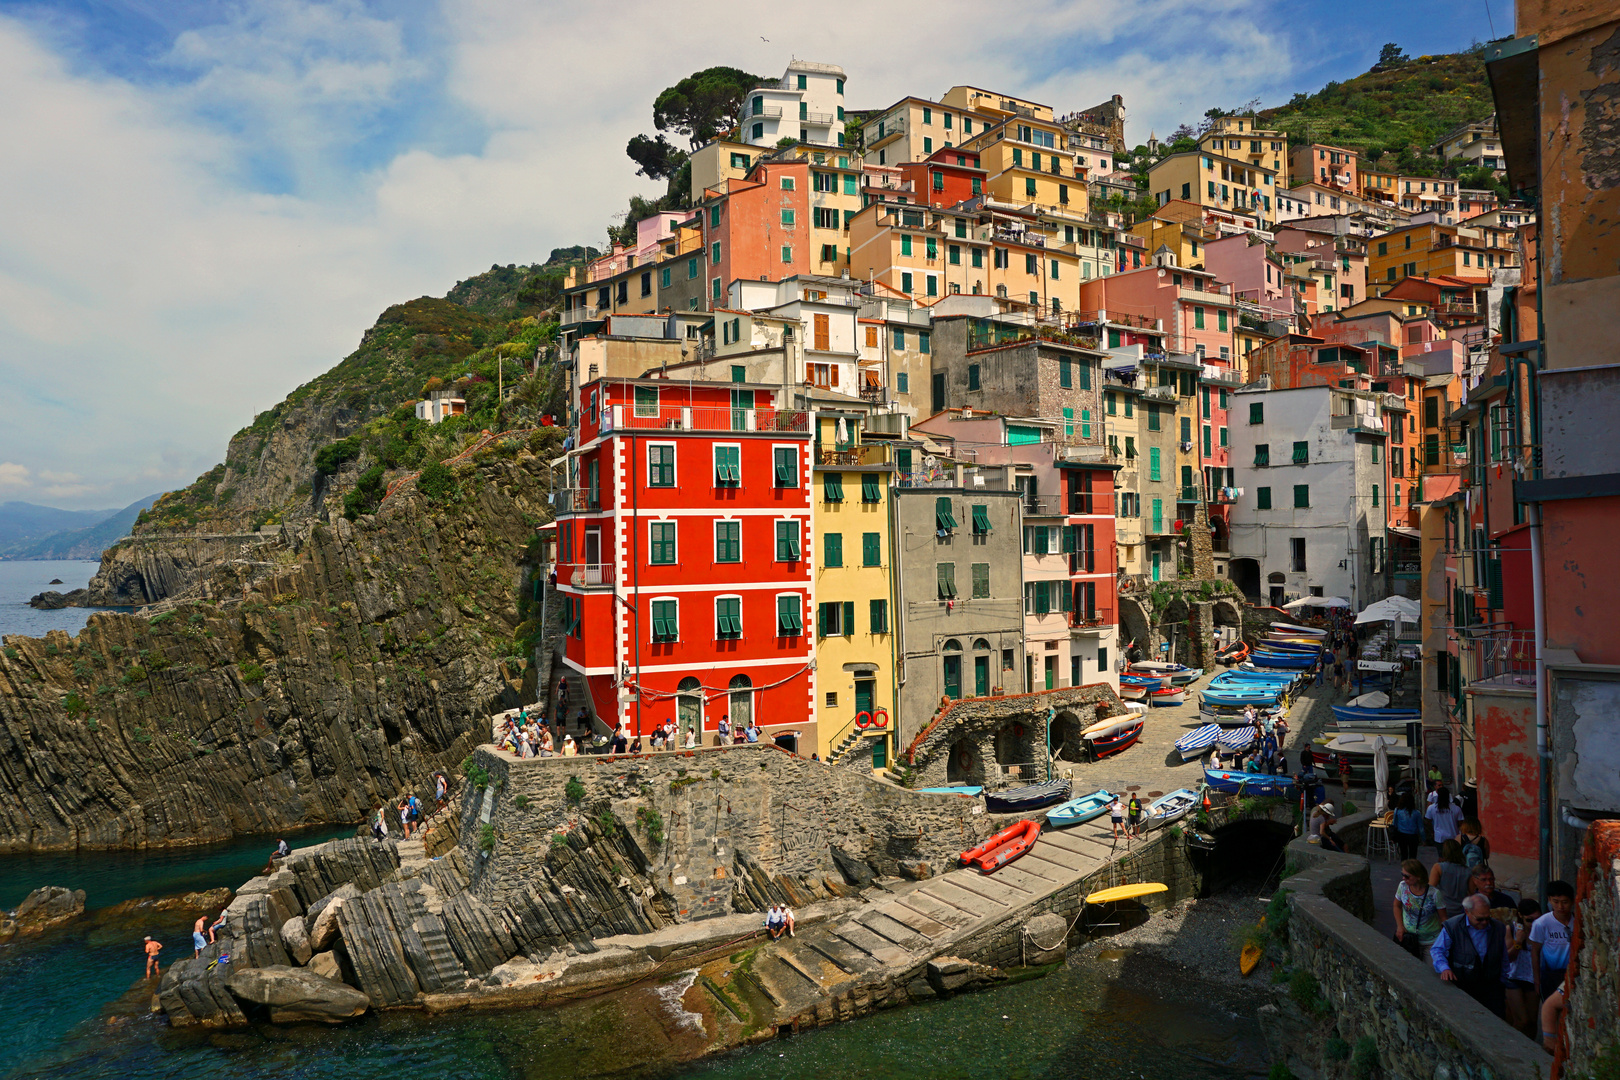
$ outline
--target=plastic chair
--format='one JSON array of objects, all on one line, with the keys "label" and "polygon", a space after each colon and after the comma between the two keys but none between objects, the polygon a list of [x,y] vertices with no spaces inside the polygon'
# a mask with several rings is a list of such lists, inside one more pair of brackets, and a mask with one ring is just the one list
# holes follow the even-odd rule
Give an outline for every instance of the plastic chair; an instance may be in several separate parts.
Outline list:
[{"label": "plastic chair", "polygon": [[1396,849],[1392,842],[1391,831],[1393,819],[1393,813],[1387,813],[1368,823],[1366,836],[1365,853],[1369,861],[1375,858],[1381,858],[1388,862],[1396,857]]}]

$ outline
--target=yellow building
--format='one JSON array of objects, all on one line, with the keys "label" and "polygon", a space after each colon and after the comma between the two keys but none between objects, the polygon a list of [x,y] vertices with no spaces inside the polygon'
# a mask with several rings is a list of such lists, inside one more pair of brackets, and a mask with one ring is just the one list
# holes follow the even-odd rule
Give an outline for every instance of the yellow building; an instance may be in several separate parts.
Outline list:
[{"label": "yellow building", "polygon": [[1367,289],[1380,292],[1405,277],[1417,278],[1447,276],[1488,282],[1494,270],[1519,265],[1517,253],[1511,249],[1493,245],[1488,229],[1469,225],[1453,226],[1425,223],[1394,230],[1368,241]]},{"label": "yellow building", "polygon": [[962,145],[964,141],[982,132],[995,118],[980,115],[970,109],[917,97],[906,97],[865,121],[862,130],[865,164],[872,166],[896,166],[907,162],[924,160],[938,150]]},{"label": "yellow building", "polygon": [[1206,209],[1234,215],[1234,220],[1242,224],[1247,217],[1257,226],[1269,228],[1275,221],[1279,171],[1244,158],[1225,156],[1210,149],[1169,155],[1156,163],[1149,169],[1149,190],[1162,207],[1174,200],[1192,202]]},{"label": "yellow building", "polygon": [[992,199],[1015,206],[1030,206],[1071,216],[1077,221],[1085,219],[1088,211],[1087,185],[1083,169],[1076,169],[1076,155],[1068,149],[1065,132],[1057,123],[1018,116],[995,125],[962,145],[978,154],[985,175],[984,190]]},{"label": "yellow building", "polygon": [[849,224],[864,203],[861,194],[861,157],[846,151],[801,143],[769,155],[773,161],[802,161],[809,166],[809,254],[812,272],[820,275],[837,277],[849,268]]},{"label": "yellow building", "polygon": [[1215,119],[1211,127],[1199,141],[1200,151],[1245,162],[1251,167],[1267,170],[1274,174],[1276,186],[1288,188],[1289,167],[1287,137],[1285,132],[1256,128],[1253,117],[1228,116]]},{"label": "yellow building", "polygon": [[864,412],[823,410],[816,414],[813,508],[816,548],[814,564],[818,753],[825,762],[854,756],[881,770],[893,760],[897,715],[896,621],[899,617],[890,513],[891,483],[895,467],[892,448],[882,441],[863,439]]},{"label": "yellow building", "polygon": [[744,180],[761,153],[761,148],[750,144],[721,139],[716,139],[693,152],[689,159],[691,167],[691,190],[694,201],[701,201],[704,191],[718,186],[726,179]]}]

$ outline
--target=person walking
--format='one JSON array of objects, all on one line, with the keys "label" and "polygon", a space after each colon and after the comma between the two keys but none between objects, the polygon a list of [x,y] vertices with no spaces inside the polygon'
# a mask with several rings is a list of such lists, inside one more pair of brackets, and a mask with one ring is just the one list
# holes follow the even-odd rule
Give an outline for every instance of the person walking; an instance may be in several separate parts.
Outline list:
[{"label": "person walking", "polygon": [[1438,847],[1458,836],[1461,823],[1464,819],[1462,810],[1453,800],[1447,787],[1442,786],[1437,790],[1435,800],[1425,813],[1432,825],[1434,844]]},{"label": "person walking", "polygon": [[1505,977],[1506,1019],[1509,1024],[1533,1039],[1537,1034],[1536,1019],[1540,1004],[1534,982],[1535,957],[1528,938],[1534,923],[1542,914],[1540,906],[1534,898],[1526,898],[1516,905],[1517,917],[1508,927],[1520,952],[1513,960]]},{"label": "person walking", "polygon": [[1338,754],[1337,771],[1341,785],[1342,797],[1348,801],[1350,783],[1352,776],[1352,766],[1347,754]]},{"label": "person walking", "polygon": [[161,966],[159,960],[159,954],[163,946],[148,934],[145,938],[144,950],[146,957],[146,970],[145,977],[150,980],[160,974]]},{"label": "person walking", "polygon": [[1460,823],[1458,838],[1462,846],[1465,863],[1472,868],[1489,861],[1491,849],[1489,839],[1483,835],[1480,823],[1473,819],[1466,819]]},{"label": "person walking", "polygon": [[1416,858],[1423,831],[1423,815],[1417,810],[1412,793],[1408,791],[1402,794],[1395,810],[1392,823],[1395,842],[1402,860],[1411,860]]},{"label": "person walking", "polygon": [[[1124,818],[1124,807],[1119,797],[1115,796],[1109,806],[1110,817],[1113,830],[1113,840],[1118,841],[1122,830]],[[1219,761],[1218,751],[1216,751],[1215,760]]]},{"label": "person walking", "polygon": [[208,946],[209,940],[205,934],[206,916],[199,916],[194,925],[193,933],[194,951],[194,959],[198,958],[203,950]]},{"label": "person walking", "polygon": [[1414,858],[1407,858],[1401,864],[1402,879],[1397,887],[1393,902],[1395,922],[1394,940],[1414,956],[1421,958],[1439,935],[1442,925],[1441,908],[1436,889],[1428,883],[1428,873],[1421,862]]},{"label": "person walking", "polygon": [[1538,998],[1543,1001],[1564,982],[1570,952],[1570,934],[1575,891],[1570,884],[1562,880],[1554,880],[1547,885],[1548,911],[1537,919],[1531,928],[1528,938],[1534,959],[1534,982]]},{"label": "person walking", "polygon": [[1518,953],[1512,937],[1502,923],[1491,917],[1488,902],[1480,895],[1466,897],[1463,913],[1445,921],[1430,950],[1431,961],[1442,981],[1455,984],[1500,1018],[1505,1016],[1505,977],[1511,973],[1511,962]]},{"label": "person walking", "polygon": [[387,838],[388,831],[385,812],[381,805],[376,805],[374,809],[374,814],[372,824],[372,832],[375,840],[380,843]]},{"label": "person walking", "polygon": [[1471,873],[1462,860],[1461,847],[1453,838],[1439,845],[1439,858],[1430,870],[1430,884],[1438,887],[1440,900],[1448,919],[1462,914],[1464,898],[1469,894],[1468,882]]},{"label": "person walking", "polygon": [[438,809],[443,809],[447,804],[448,794],[447,779],[442,772],[434,772],[435,784],[435,796]]},{"label": "person walking", "polygon": [[1142,812],[1142,806],[1137,795],[1132,793],[1127,804],[1128,837],[1133,838],[1139,836],[1139,829]]}]

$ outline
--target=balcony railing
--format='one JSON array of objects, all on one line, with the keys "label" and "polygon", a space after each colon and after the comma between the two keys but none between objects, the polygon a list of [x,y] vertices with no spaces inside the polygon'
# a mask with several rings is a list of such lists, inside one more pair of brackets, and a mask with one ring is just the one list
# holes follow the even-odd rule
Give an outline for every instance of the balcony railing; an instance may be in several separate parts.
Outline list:
[{"label": "balcony railing", "polygon": [[555,490],[555,513],[560,514],[580,513],[597,510],[601,508],[599,495],[593,499],[589,490],[582,488],[564,488]]},{"label": "balcony railing", "polygon": [[1070,626],[1077,629],[1104,627],[1114,625],[1114,616],[1112,610],[1108,608],[1099,607],[1084,611],[1077,610],[1070,613]]},{"label": "balcony railing", "polygon": [[1020,500],[1025,517],[1059,517],[1065,514],[1064,500],[1058,497],[1043,497],[1030,498],[1026,497]]},{"label": "balcony railing", "polygon": [[756,431],[807,432],[809,428],[809,414],[805,411],[764,408],[748,408],[660,407],[648,409],[616,404],[603,413],[602,434],[606,435],[618,430],[640,430],[750,432]]},{"label": "balcony railing", "polygon": [[1178,502],[1186,502],[1197,503],[1200,499],[1200,488],[1196,485],[1180,487]]},{"label": "balcony railing", "polygon": [[800,115],[799,120],[803,123],[818,125],[831,125],[837,121],[836,114],[819,112],[805,112]]},{"label": "balcony railing", "polygon": [[821,449],[817,455],[818,464],[825,466],[847,466],[852,467],[878,465],[884,464],[886,460],[886,447],[879,445],[865,445],[841,448]]},{"label": "balcony railing", "polygon": [[762,107],[751,111],[745,119],[749,120],[757,118],[770,119],[780,119],[784,113],[780,107]]},{"label": "balcony railing", "polygon": [[558,580],[571,586],[584,588],[589,587],[612,586],[615,580],[615,566],[610,563],[577,563],[575,564],[559,564],[557,568]]}]

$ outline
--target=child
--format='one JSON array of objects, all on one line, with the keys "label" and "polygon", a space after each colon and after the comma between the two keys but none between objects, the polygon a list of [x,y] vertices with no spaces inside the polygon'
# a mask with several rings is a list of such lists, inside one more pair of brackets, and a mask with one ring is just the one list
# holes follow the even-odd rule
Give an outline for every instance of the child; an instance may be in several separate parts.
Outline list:
[{"label": "child", "polygon": [[1547,885],[1548,911],[1536,919],[1530,930],[1528,937],[1534,961],[1533,970],[1535,986],[1539,1001],[1545,1001],[1563,982],[1569,957],[1574,891],[1570,883],[1556,879]]}]

